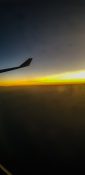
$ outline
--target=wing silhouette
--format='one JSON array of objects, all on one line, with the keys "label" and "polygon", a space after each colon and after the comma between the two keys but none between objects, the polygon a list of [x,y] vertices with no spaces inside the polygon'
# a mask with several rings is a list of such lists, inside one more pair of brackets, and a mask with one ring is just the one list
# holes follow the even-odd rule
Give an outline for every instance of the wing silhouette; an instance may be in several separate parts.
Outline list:
[{"label": "wing silhouette", "polygon": [[3,69],[0,70],[0,73],[2,73],[14,70],[22,68],[29,66],[32,60],[32,58],[28,58],[25,62],[20,65],[16,67],[9,68]]}]

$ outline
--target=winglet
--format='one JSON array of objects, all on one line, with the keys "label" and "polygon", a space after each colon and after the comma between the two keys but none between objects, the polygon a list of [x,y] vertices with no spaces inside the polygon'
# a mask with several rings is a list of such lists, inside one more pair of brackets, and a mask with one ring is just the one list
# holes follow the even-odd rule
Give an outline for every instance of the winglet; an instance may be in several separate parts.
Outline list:
[{"label": "winglet", "polygon": [[19,66],[21,68],[29,66],[32,60],[32,58],[28,58],[26,61]]}]

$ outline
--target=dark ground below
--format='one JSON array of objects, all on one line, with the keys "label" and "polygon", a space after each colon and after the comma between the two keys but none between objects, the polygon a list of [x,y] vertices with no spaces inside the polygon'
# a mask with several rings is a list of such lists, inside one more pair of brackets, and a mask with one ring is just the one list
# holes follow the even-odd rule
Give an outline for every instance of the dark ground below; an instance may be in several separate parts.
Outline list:
[{"label": "dark ground below", "polygon": [[25,171],[28,172],[31,166],[36,165],[38,168],[40,163],[43,167],[48,164],[52,166],[52,165],[58,168],[67,167],[72,167],[77,165],[77,168],[81,167],[81,170],[85,163],[85,85],[69,85],[67,86],[40,86],[18,87],[1,87],[0,90],[0,162],[8,168],[14,174],[26,174]]}]

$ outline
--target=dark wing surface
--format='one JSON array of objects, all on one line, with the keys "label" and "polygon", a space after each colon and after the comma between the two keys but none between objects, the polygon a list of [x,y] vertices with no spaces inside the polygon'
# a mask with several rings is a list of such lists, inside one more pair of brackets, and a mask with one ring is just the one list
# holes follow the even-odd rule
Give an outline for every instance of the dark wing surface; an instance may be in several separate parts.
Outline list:
[{"label": "dark wing surface", "polygon": [[20,68],[29,66],[32,60],[32,58],[27,59],[24,63],[23,62],[20,66]]},{"label": "dark wing surface", "polygon": [[28,58],[26,61],[19,66],[10,68],[2,69],[1,68],[0,73],[2,73],[14,70],[22,68],[29,66],[32,60],[32,58]]}]

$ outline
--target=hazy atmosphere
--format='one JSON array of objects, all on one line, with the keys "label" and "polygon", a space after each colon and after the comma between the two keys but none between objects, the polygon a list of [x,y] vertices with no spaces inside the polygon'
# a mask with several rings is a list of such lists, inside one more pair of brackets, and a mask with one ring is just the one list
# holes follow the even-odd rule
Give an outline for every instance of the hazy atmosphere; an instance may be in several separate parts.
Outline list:
[{"label": "hazy atmosphere", "polygon": [[16,71],[9,73],[1,75],[0,79],[5,81],[8,80],[27,80],[27,82],[31,78],[50,75],[64,72],[73,71],[84,70],[85,66],[85,47],[84,49],[85,43],[85,5],[84,1],[61,1],[63,0],[57,1],[37,1],[39,0],[33,1],[34,0],[26,1],[19,1],[13,0],[12,2],[7,0],[0,3],[0,61],[0,68],[15,66],[19,64],[24,61],[28,57],[33,57],[32,66],[23,70]]},{"label": "hazy atmosphere", "polygon": [[[63,170],[63,168],[70,171],[73,167],[82,169],[85,168],[85,93],[85,1],[83,0],[72,1],[62,0],[58,1],[30,0],[26,1],[26,0],[21,1],[17,0],[4,0],[0,2],[0,175],[2,175],[1,171],[7,172],[8,175],[20,175],[18,174],[28,175],[30,169],[35,171],[34,165],[41,175],[38,167],[42,166],[41,171],[45,170],[45,165],[49,167],[55,166],[57,171]],[[8,173],[9,170],[12,174]]]}]

